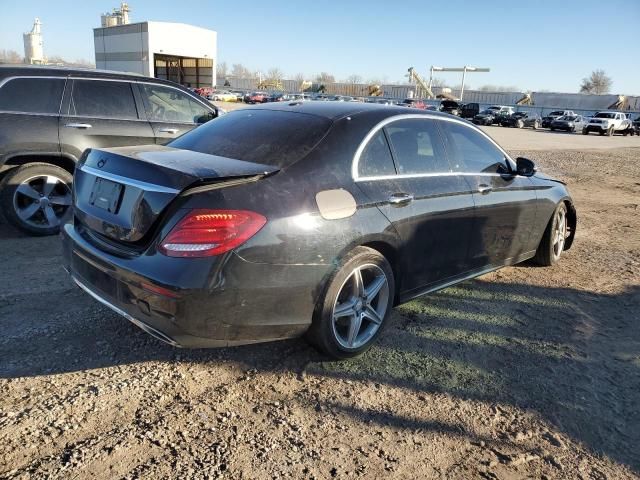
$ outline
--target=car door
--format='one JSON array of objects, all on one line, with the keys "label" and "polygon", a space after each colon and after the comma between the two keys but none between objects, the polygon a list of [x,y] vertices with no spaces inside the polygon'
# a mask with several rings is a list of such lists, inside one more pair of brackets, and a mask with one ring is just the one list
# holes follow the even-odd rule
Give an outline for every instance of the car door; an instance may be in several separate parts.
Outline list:
[{"label": "car door", "polygon": [[86,79],[75,78],[68,80],[59,129],[62,152],[78,158],[86,148],[94,148],[139,145],[154,143],[153,131],[144,113],[140,111],[142,105],[136,102],[131,82],[118,80]]},{"label": "car door", "polygon": [[215,109],[206,105],[200,100],[177,88],[166,85],[139,82],[139,88],[145,105],[148,118],[152,126],[155,137],[155,143],[164,144],[215,117],[217,113]]},{"label": "car door", "polygon": [[472,267],[477,270],[512,263],[527,253],[530,242],[530,233],[535,220],[537,199],[533,184],[529,178],[513,174],[515,167],[504,152],[485,134],[478,129],[460,122],[443,122],[446,146],[454,171],[462,173],[469,182],[473,192],[475,206],[474,237],[469,247],[469,260]]},{"label": "car door", "polygon": [[443,148],[442,139],[435,120],[421,115],[404,115],[399,119],[393,119],[373,133],[368,143],[361,153],[357,169],[357,184],[379,208],[395,228],[402,246],[399,255],[403,275],[399,280],[401,293],[406,297],[468,271],[467,252],[473,221],[473,200],[471,190],[463,176],[452,173]]}]

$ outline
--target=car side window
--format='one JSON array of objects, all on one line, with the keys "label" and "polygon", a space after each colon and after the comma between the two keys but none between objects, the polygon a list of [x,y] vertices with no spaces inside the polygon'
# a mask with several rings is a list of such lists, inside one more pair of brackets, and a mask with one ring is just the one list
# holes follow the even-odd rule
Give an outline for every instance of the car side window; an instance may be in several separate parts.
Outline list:
[{"label": "car side window", "polygon": [[191,123],[199,123],[200,119],[209,115],[212,111],[205,107],[202,103],[198,102],[185,93],[176,89],[159,85],[147,84],[141,84],[143,92],[147,101],[148,113],[151,121],[166,122]]},{"label": "car side window", "polygon": [[447,150],[452,161],[454,171],[469,173],[507,173],[508,169],[505,154],[483,135],[474,129],[456,122],[442,122],[446,134],[447,142]]},{"label": "car side window", "polygon": [[361,177],[366,177],[388,175],[395,175],[396,172],[389,145],[383,131],[379,130],[370,140],[365,147],[360,157],[358,165],[358,175]]},{"label": "car side window", "polygon": [[5,111],[48,114],[58,114],[60,109],[62,94],[65,84],[65,79],[61,78],[15,78],[4,84],[0,90],[0,111]]},{"label": "car side window", "polygon": [[138,114],[130,82],[118,81],[84,80],[74,80],[73,89],[68,113],[73,116],[81,116],[120,119],[138,119]]},{"label": "car side window", "polygon": [[428,119],[406,119],[393,122],[385,127],[388,136],[394,152],[398,174],[402,175],[436,173],[445,173],[450,171],[450,166],[445,155],[435,120]]}]

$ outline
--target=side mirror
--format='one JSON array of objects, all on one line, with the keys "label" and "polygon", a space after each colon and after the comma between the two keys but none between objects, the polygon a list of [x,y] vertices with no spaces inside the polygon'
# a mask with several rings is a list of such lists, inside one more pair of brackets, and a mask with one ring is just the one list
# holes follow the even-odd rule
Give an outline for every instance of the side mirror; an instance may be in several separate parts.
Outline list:
[{"label": "side mirror", "polygon": [[523,176],[528,176],[526,177],[533,176],[536,172],[536,168],[534,163],[532,160],[522,157],[518,157],[516,160],[517,174]]},{"label": "side mirror", "polygon": [[217,117],[217,113],[213,111],[212,111],[197,118],[197,124],[203,124]]}]

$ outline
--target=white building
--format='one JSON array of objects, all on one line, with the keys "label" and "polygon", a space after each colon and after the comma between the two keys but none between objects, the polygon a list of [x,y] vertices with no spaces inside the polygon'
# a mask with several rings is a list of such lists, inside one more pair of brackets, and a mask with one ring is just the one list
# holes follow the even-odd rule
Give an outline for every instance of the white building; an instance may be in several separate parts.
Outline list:
[{"label": "white building", "polygon": [[181,23],[155,22],[149,21],[94,29],[95,62],[98,69],[102,69],[137,73],[148,76],[171,80],[189,87],[210,87],[215,85],[216,80],[217,32]]}]

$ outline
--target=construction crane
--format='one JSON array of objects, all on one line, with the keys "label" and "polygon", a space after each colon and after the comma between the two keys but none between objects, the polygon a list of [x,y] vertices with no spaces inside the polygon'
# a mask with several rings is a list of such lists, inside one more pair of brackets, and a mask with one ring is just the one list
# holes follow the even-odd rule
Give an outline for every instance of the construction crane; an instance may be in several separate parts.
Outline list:
[{"label": "construction crane", "polygon": [[[435,96],[432,91],[430,87],[417,73],[413,67],[409,67],[408,72],[409,80],[415,82],[418,87],[424,90],[427,99],[433,99]],[[416,91],[416,96],[420,98],[421,96]]]},{"label": "construction crane", "polygon": [[367,86],[366,93],[369,96],[383,96],[383,91],[380,85],[372,84]]}]

